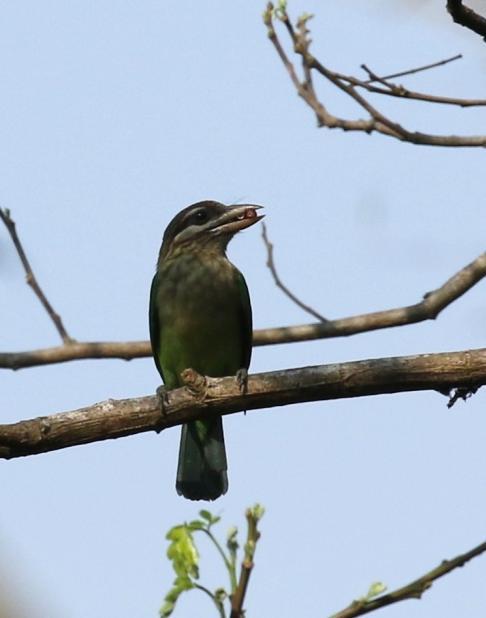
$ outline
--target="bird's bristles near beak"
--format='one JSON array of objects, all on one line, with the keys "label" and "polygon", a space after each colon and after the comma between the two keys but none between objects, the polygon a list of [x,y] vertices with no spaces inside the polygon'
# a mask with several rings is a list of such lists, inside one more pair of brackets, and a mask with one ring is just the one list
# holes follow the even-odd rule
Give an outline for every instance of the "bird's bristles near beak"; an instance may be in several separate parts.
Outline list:
[{"label": "bird's bristles near beak", "polygon": [[250,204],[241,204],[243,205],[232,206],[228,207],[226,212],[212,222],[211,233],[216,235],[223,234],[234,234],[253,225],[264,217],[264,215],[257,215],[256,211],[262,208],[262,206]]}]

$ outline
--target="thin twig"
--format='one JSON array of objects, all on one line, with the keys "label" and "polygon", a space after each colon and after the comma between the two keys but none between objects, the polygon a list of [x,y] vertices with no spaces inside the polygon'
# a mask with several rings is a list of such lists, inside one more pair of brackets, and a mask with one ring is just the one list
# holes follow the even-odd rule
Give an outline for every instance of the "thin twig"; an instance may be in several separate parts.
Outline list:
[{"label": "thin twig", "polygon": [[269,240],[265,223],[262,221],[262,238],[267,250],[267,260],[266,264],[270,271],[277,287],[281,289],[285,295],[286,295],[296,304],[302,309],[317,319],[321,322],[327,322],[327,319],[311,307],[302,301],[286,287],[281,280],[276,269],[273,254],[274,247],[273,243]]},{"label": "thin twig", "polygon": [[[311,68],[309,66],[305,61],[304,57],[302,57],[302,66],[305,79],[303,84],[306,89],[313,95],[317,99],[314,87]],[[313,16],[309,15],[304,15],[299,19],[297,24],[299,32],[301,37],[307,37],[310,31],[307,28],[307,24],[308,20]]]},{"label": "thin twig", "polygon": [[[254,330],[253,335],[253,346],[262,346],[347,336],[387,328],[402,326],[436,318],[442,311],[469,290],[486,276],[486,251],[446,281],[442,286],[426,294],[421,301],[413,305],[316,323]],[[60,346],[22,352],[0,352],[0,368],[17,370],[17,369],[85,359],[99,359],[116,358],[127,360],[151,356],[151,350],[149,341],[134,341],[130,342],[85,342],[73,343],[68,346]]]},{"label": "thin twig", "polygon": [[212,542],[222,559],[229,574],[231,590],[233,590],[235,583],[232,576],[232,565],[220,543],[219,542],[209,529],[205,528],[201,528],[201,531],[205,533],[209,538]]},{"label": "thin twig", "polygon": [[16,230],[16,226],[14,221],[10,216],[10,210],[0,208],[0,218],[6,226],[22,264],[26,274],[26,281],[30,286],[38,298],[54,324],[62,340],[66,344],[70,343],[74,340],[68,334],[64,326],[60,316],[54,309],[48,300],[40,287],[34,274],[32,268],[21,243]]},{"label": "thin twig", "polygon": [[346,75],[339,73],[333,73],[337,78],[349,83],[353,86],[363,88],[369,92],[403,99],[436,104],[456,106],[464,108],[471,107],[482,107],[486,106],[486,99],[467,99],[441,96],[409,90],[402,85],[398,85],[389,81],[389,77],[380,77],[370,70],[368,66],[363,64],[361,66],[369,75],[373,77],[373,81],[378,81],[385,87],[383,88],[373,85],[370,80],[366,81],[361,80],[353,76]]},{"label": "thin twig", "polygon": [[377,81],[389,89],[392,89],[393,85],[387,82],[385,77],[381,77],[376,74],[365,64],[361,64],[361,68],[367,73],[370,78],[371,79],[364,83],[369,84],[370,82]]},{"label": "thin twig", "polygon": [[[52,451],[78,445],[163,429],[218,414],[223,415],[241,411],[283,406],[298,403],[359,397],[379,394],[430,390],[448,393],[455,387],[475,388],[486,384],[486,349],[457,352],[375,359],[270,372],[249,376],[247,393],[243,395],[234,377],[216,378],[204,377],[204,398],[185,387],[167,392],[162,411],[159,396],[149,396],[118,401],[110,400],[81,409],[22,421],[16,423],[0,425],[0,458],[7,459]],[[323,405],[314,410],[326,410]]]},{"label": "thin twig", "polygon": [[[457,54],[457,55],[429,64],[395,73],[386,75],[381,77],[381,79],[386,80],[393,79],[399,77],[405,76],[432,69],[444,65],[462,58],[462,54]],[[377,79],[375,78],[371,78],[365,83],[371,83]]]},{"label": "thin twig", "polygon": [[423,300],[416,304],[398,308],[328,321],[324,323],[275,328],[256,331],[254,335],[254,345],[265,345],[351,335],[374,330],[405,325],[419,322],[429,319],[435,319],[440,312],[465,293],[486,276],[486,251],[450,278],[439,288],[424,295]]},{"label": "thin twig", "polygon": [[472,559],[486,552],[486,541],[469,551],[450,560],[445,560],[437,567],[433,569],[421,577],[408,584],[387,594],[374,598],[353,601],[348,607],[332,616],[332,618],[353,618],[402,601],[410,599],[420,599],[425,592],[431,587],[434,581],[456,569],[463,566]]},{"label": "thin twig", "polygon": [[[273,24],[272,15],[274,10],[273,5],[269,3],[263,16],[264,22],[267,27],[268,36],[274,45],[276,50],[288,72],[290,77],[293,82],[295,87],[299,89],[301,85],[295,70],[277,36]],[[288,29],[291,28],[290,20],[282,18]]]},{"label": "thin twig", "polygon": [[194,588],[199,590],[207,595],[212,601],[216,607],[219,613],[220,618],[226,618],[226,613],[224,609],[224,606],[210,590],[204,586],[198,583],[193,582]]}]

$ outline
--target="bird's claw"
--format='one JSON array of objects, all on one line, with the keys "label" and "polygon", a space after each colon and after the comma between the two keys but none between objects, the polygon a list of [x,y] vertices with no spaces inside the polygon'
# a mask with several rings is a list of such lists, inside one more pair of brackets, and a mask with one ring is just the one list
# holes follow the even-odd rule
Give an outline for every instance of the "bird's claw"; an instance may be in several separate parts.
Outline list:
[{"label": "bird's claw", "polygon": [[160,385],[156,390],[156,393],[161,403],[161,407],[169,404],[168,392],[164,385]]},{"label": "bird's claw", "polygon": [[[161,415],[164,419],[167,415],[166,408],[169,404],[168,392],[163,384],[156,389],[156,394],[159,400],[160,409]],[[158,429],[157,433],[160,431]]]},{"label": "bird's claw", "polygon": [[240,390],[241,394],[246,394],[248,389],[248,372],[246,368],[242,368],[237,371],[236,376],[236,380]]}]

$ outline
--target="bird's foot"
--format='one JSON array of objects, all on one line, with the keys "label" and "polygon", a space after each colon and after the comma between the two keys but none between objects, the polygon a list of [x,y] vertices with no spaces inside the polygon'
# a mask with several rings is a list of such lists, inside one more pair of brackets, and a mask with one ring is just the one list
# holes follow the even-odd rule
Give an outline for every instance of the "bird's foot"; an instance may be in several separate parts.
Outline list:
[{"label": "bird's foot", "polygon": [[207,381],[205,376],[199,373],[191,368],[187,368],[181,372],[181,378],[184,383],[185,387],[194,395],[203,401],[206,398],[208,389]]},{"label": "bird's foot", "polygon": [[240,390],[241,394],[246,394],[248,389],[248,371],[246,368],[242,368],[237,371],[236,376],[236,380]]},{"label": "bird's foot", "polygon": [[[166,408],[169,404],[168,390],[162,385],[156,389],[156,394],[159,400],[160,411],[161,413],[161,417],[164,418],[167,416]],[[158,433],[162,430],[160,429],[155,431]]]},{"label": "bird's foot", "polygon": [[465,401],[471,397],[479,390],[480,386],[463,386],[455,387],[450,390],[448,395],[449,399],[447,406],[449,409],[453,407],[458,400],[461,399]]},{"label": "bird's foot", "polygon": [[168,392],[163,384],[156,389],[156,395],[158,396],[160,403],[162,411],[164,411],[165,406],[169,404]]}]

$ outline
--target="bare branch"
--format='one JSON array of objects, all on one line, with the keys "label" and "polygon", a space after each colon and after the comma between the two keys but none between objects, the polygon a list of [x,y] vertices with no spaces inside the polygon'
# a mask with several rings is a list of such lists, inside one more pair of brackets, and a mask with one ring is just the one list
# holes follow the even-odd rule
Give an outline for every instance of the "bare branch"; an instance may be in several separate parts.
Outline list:
[{"label": "bare branch", "polygon": [[159,432],[163,429],[215,414],[224,414],[312,401],[359,397],[368,395],[427,390],[449,391],[455,387],[476,388],[486,383],[486,349],[367,360],[255,374],[249,377],[247,394],[242,394],[234,377],[218,378],[204,377],[189,369],[183,372],[186,387],[171,391],[161,396],[149,396],[117,401],[111,400],[81,409],[0,426],[0,458],[7,459],[46,452],[82,444],[121,437],[142,432],[153,431]]},{"label": "bare branch", "polygon": [[437,289],[426,294],[422,301],[413,305],[334,320],[330,320],[324,323],[293,326],[261,330],[255,332],[254,341],[255,345],[266,345],[344,336],[386,328],[406,325],[436,318],[439,313],[486,276],[486,251],[464,268],[453,276]]},{"label": "bare branch", "polygon": [[463,5],[462,0],[447,0],[447,9],[451,16],[453,21],[469,29],[483,37],[486,41],[486,19],[469,8]]},{"label": "bare branch", "polygon": [[107,359],[114,358],[128,361],[137,358],[143,358],[151,356],[150,341],[111,342],[75,342],[65,345],[20,352],[0,352],[0,368],[17,370],[23,368],[61,363],[75,360],[98,359]]},{"label": "bare branch", "polygon": [[[486,252],[454,275],[439,288],[426,294],[421,302],[413,305],[317,323],[255,330],[253,334],[253,346],[261,346],[347,336],[375,330],[406,325],[436,318],[439,313],[465,293],[486,276]],[[117,358],[127,360],[151,356],[151,350],[149,341],[136,341],[132,342],[89,342],[73,343],[67,346],[61,346],[21,352],[0,352],[0,368],[9,369],[17,369],[84,359]]]},{"label": "bare branch", "polygon": [[[383,76],[381,79],[386,80],[393,79],[399,77],[406,76],[420,72],[425,71],[442,66],[449,63],[463,58],[462,54],[458,54],[453,56],[433,63],[391,74]],[[372,83],[376,79],[371,79],[366,83]]]},{"label": "bare branch", "polygon": [[305,311],[322,322],[328,321],[319,313],[311,307],[304,303],[283,284],[277,272],[273,256],[273,251],[274,247],[268,237],[265,223],[262,221],[262,238],[267,250],[267,262],[266,264],[270,271],[277,287],[279,287],[283,292],[286,295],[296,304]]},{"label": "bare branch", "polygon": [[[467,107],[486,105],[486,100],[478,100],[443,97],[410,91],[402,87],[391,83],[385,78],[374,77],[371,81],[365,81],[330,70],[309,53],[309,48],[311,41],[308,35],[307,22],[311,16],[304,16],[299,19],[295,30],[284,8],[280,7],[276,13],[279,21],[283,23],[292,42],[295,54],[300,55],[303,65],[304,79],[301,81],[293,64],[289,59],[276,33],[273,21],[275,10],[273,4],[269,3],[264,14],[264,20],[268,35],[288,73],[291,80],[299,95],[314,111],[319,127],[339,128],[345,131],[377,132],[412,144],[451,147],[486,147],[486,135],[470,136],[440,135],[427,134],[409,130],[386,116],[359,93],[356,88],[363,88],[371,92],[400,98]],[[350,120],[332,115],[317,97],[313,85],[311,75],[313,69],[323,77],[355,101],[357,105],[367,112],[369,118]],[[372,84],[378,79],[385,87],[380,88]]]},{"label": "bare branch", "polygon": [[[457,106],[464,108],[469,107],[482,107],[486,106],[486,99],[466,99],[433,95],[410,90],[401,85],[394,84],[386,77],[379,77],[364,64],[360,66],[369,74],[370,79],[366,81],[360,80],[352,76],[336,73],[336,77],[345,81],[354,86],[366,89],[369,92],[405,99],[413,100],[430,103]],[[371,84],[376,81],[382,84],[384,88],[377,87]]]},{"label": "bare branch", "polygon": [[444,560],[441,564],[424,575],[405,586],[387,594],[374,598],[353,601],[348,607],[332,616],[332,618],[354,618],[401,601],[412,599],[420,599],[425,592],[430,589],[434,581],[456,569],[463,566],[472,559],[486,552],[486,541],[469,551],[450,560]]},{"label": "bare branch", "polygon": [[16,226],[14,221],[10,216],[10,210],[0,208],[0,218],[5,225],[8,231],[21,261],[26,274],[26,280],[38,298],[54,324],[62,340],[66,344],[73,341],[66,331],[61,318],[55,311],[40,287],[35,277],[31,266],[16,231]]},{"label": "bare branch", "polygon": [[[363,82],[367,85],[373,82],[377,81],[386,87],[386,88],[391,89],[392,85],[391,84],[387,82],[385,77],[381,77],[376,74],[365,64],[361,64],[361,68],[367,73],[369,77],[369,81]],[[346,76],[342,76],[343,79]]]}]

